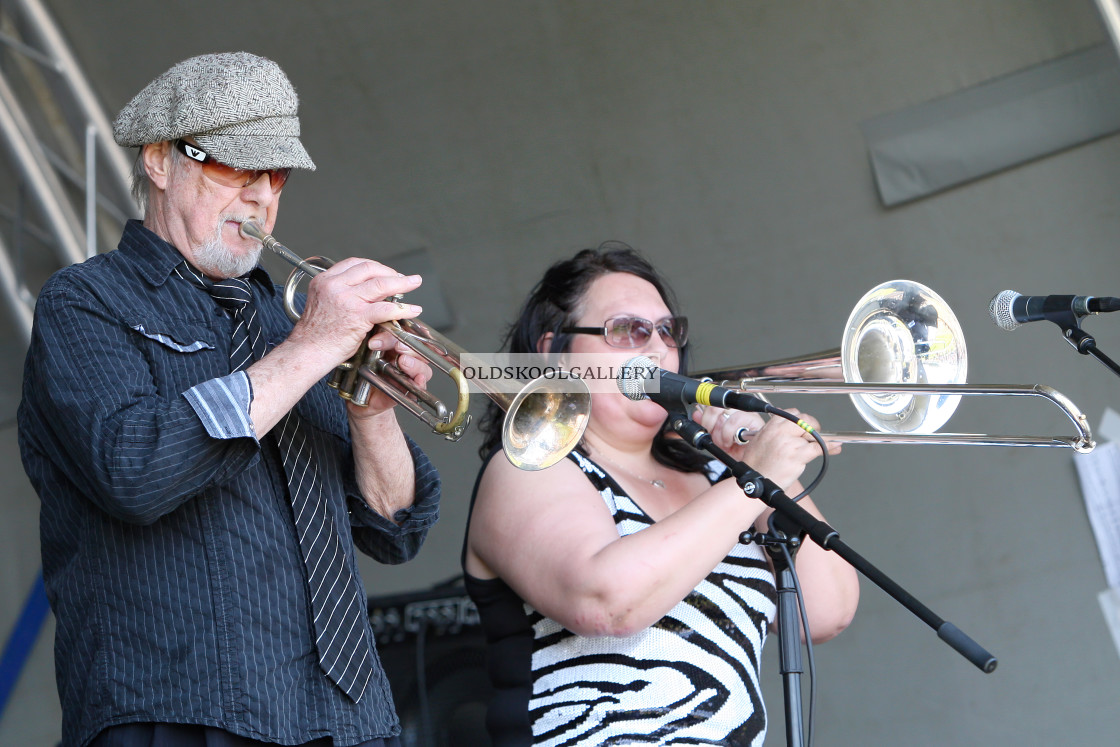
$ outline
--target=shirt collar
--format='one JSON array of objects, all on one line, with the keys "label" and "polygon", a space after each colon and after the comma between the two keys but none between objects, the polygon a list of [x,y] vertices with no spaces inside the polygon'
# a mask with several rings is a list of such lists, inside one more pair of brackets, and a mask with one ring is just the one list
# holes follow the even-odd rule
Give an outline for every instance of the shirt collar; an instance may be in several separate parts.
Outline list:
[{"label": "shirt collar", "polygon": [[[185,260],[183,255],[172,245],[144,226],[140,220],[130,219],[125,226],[119,246],[120,250],[128,256],[148,282],[157,287],[163,285],[176,267]],[[247,278],[267,293],[276,294],[276,289],[266,270],[259,265],[248,274]]]}]

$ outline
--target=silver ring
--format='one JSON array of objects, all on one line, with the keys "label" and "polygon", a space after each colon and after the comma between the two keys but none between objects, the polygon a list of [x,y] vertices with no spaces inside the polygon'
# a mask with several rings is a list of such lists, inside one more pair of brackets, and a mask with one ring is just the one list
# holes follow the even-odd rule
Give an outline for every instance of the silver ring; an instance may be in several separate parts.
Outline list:
[{"label": "silver ring", "polygon": [[746,445],[749,441],[748,437],[750,433],[747,428],[743,427],[738,429],[735,434],[734,437],[735,442],[740,445]]},{"label": "silver ring", "polygon": [[725,421],[729,420],[731,416],[731,412],[728,410],[724,410],[720,417],[721,417],[721,420]]}]

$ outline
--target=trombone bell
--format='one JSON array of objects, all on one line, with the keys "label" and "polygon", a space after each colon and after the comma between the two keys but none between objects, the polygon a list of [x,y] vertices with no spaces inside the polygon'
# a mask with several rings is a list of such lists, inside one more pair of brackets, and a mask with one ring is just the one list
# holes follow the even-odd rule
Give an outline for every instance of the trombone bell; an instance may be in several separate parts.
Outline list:
[{"label": "trombone bell", "polygon": [[[848,319],[841,345],[842,380],[852,383],[884,383],[904,385],[952,385],[965,383],[967,374],[967,353],[960,325],[948,304],[932,290],[911,281],[897,280],[875,286],[860,299]],[[933,433],[940,429],[953,414],[960,401],[960,395],[883,392],[851,394],[851,399],[866,422],[881,432],[896,433]]]}]

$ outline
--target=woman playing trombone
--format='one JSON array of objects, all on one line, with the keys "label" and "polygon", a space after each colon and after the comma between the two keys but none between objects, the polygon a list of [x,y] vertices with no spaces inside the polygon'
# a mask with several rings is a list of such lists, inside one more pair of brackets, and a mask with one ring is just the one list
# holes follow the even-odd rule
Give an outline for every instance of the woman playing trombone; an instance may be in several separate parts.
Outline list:
[{"label": "woman playing trombone", "polygon": [[[762,645],[775,613],[774,577],[763,549],[738,542],[742,531],[765,528],[770,509],[746,496],[720,465],[665,430],[666,411],[650,400],[632,401],[617,392],[594,393],[589,425],[578,449],[547,471],[520,471],[496,454],[502,413],[494,406],[487,415],[484,464],[475,488],[463,556],[467,588],[478,607],[490,650],[490,675],[496,690],[487,723],[496,746],[663,744],[762,745],[767,729],[758,668]],[[671,291],[650,264],[629,246],[602,246],[553,265],[531,293],[506,339],[508,352],[614,355],[616,366],[636,355],[656,356],[662,368],[683,373],[688,351],[686,322],[677,312]],[[775,418],[764,422],[758,414],[708,408],[693,416],[723,449],[754,467],[792,496],[801,491],[799,479],[806,465],[820,454],[818,444],[794,424]],[[796,562],[813,641],[829,640],[849,625],[859,600],[856,573],[845,561],[809,543],[799,551]],[[800,504],[820,516],[810,497]]]}]

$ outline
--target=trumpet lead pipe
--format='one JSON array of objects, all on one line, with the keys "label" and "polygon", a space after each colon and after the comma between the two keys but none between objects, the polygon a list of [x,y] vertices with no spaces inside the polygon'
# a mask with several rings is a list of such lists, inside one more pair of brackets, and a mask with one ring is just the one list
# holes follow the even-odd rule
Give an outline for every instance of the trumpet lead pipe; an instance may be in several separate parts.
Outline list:
[{"label": "trumpet lead pipe", "polygon": [[314,276],[322,272],[322,268],[313,265],[307,262],[298,255],[276,240],[272,235],[265,232],[255,221],[248,220],[241,222],[239,230],[242,236],[259,240],[264,246],[295,267],[310,277]]}]

